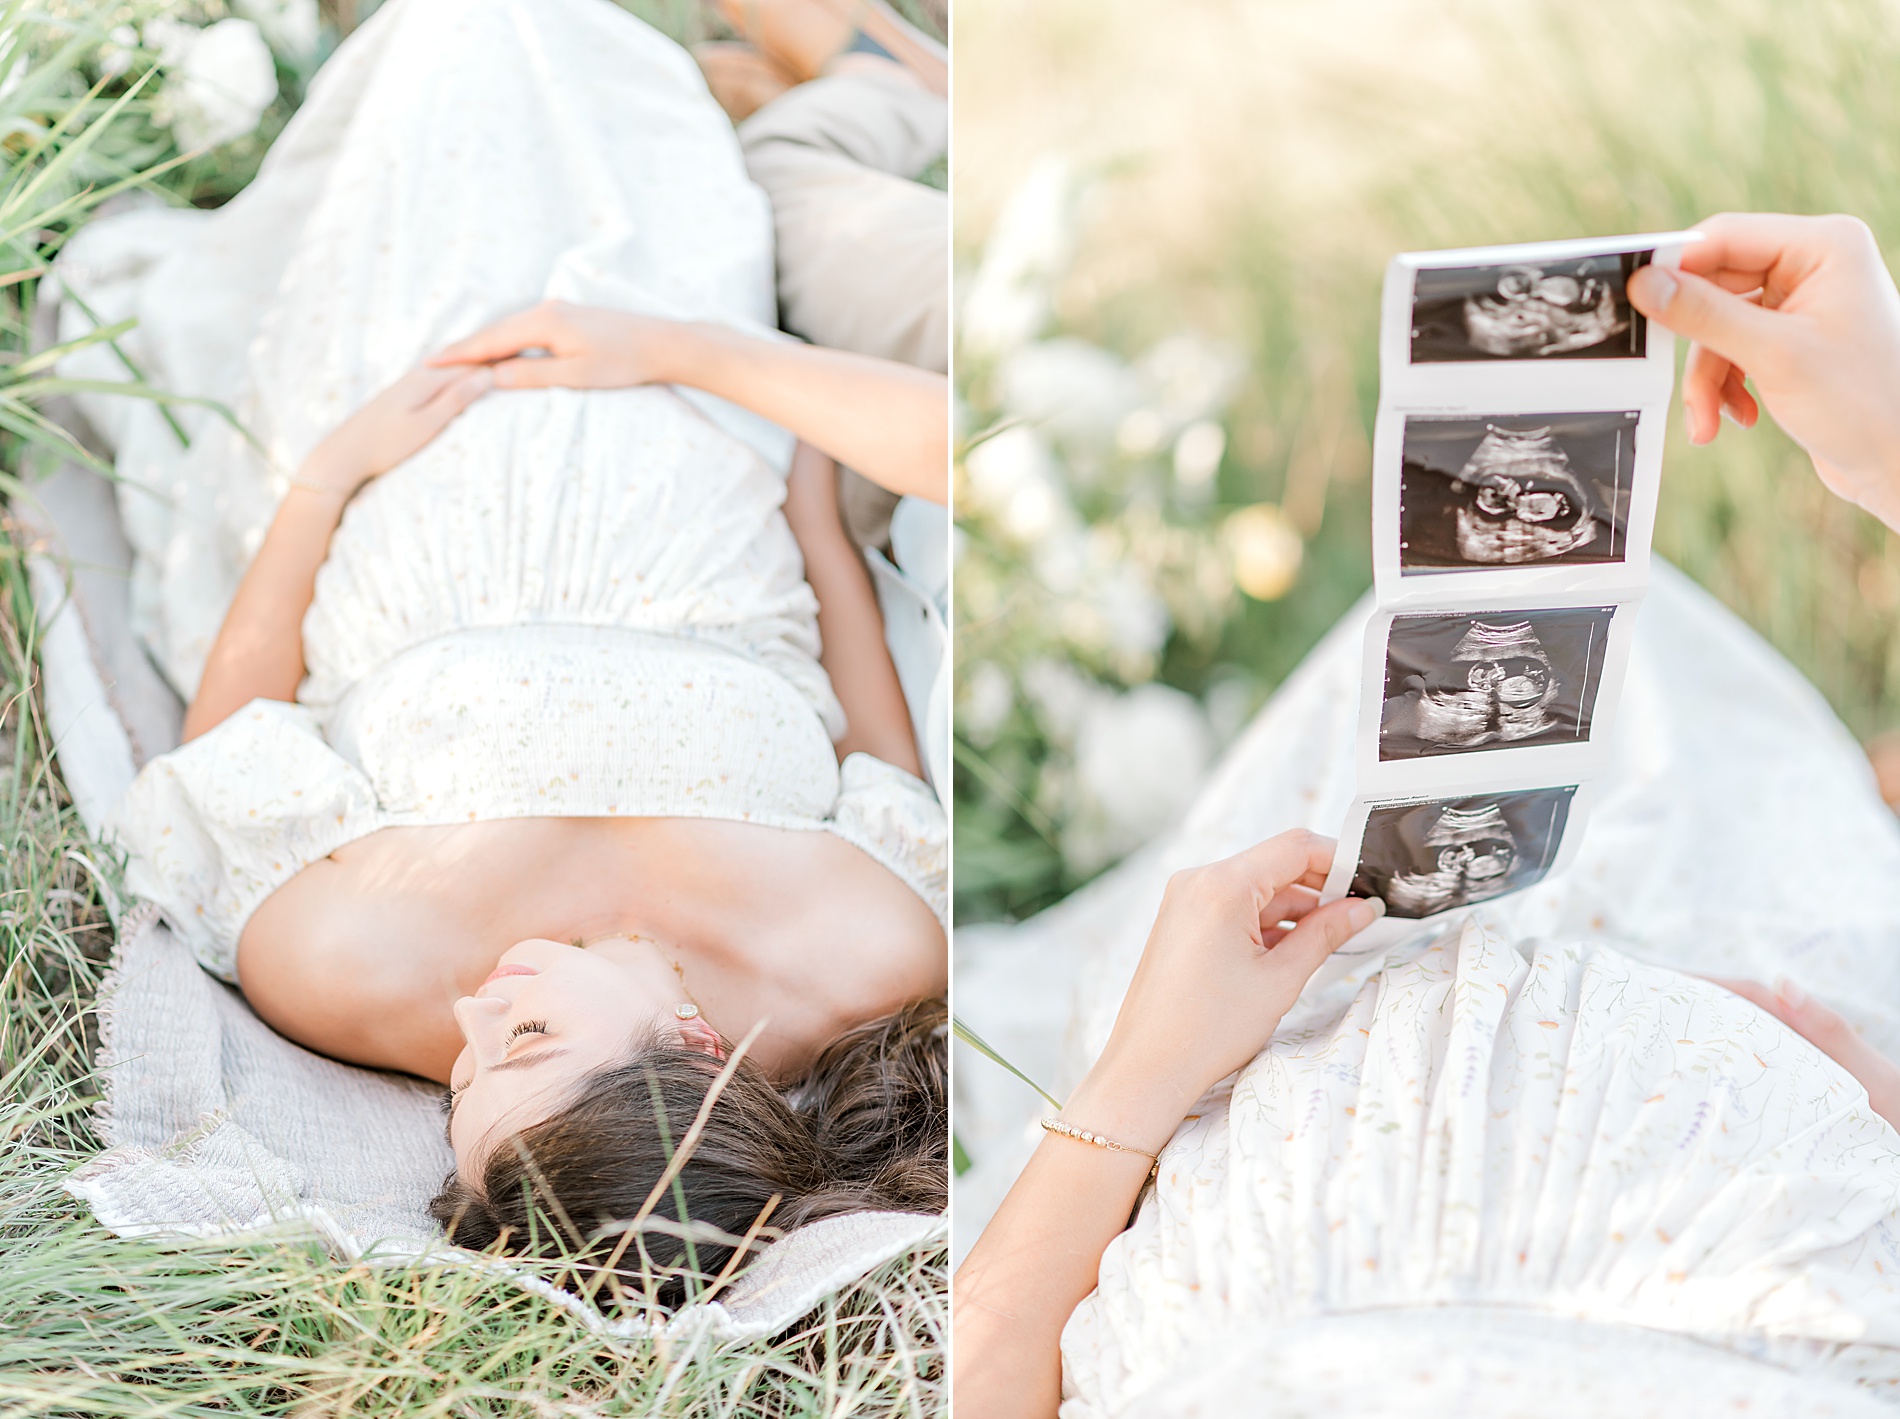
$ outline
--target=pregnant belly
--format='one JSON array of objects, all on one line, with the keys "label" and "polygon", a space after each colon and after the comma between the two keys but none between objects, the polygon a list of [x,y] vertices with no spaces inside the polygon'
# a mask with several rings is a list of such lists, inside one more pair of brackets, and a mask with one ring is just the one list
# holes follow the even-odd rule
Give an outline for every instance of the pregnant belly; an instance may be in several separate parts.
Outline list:
[{"label": "pregnant belly", "polygon": [[780,513],[783,479],[754,452],[667,388],[603,391],[542,390],[495,393],[478,402],[418,456],[370,485],[351,505],[331,544],[304,627],[309,678],[300,699],[323,706],[400,652],[431,637],[475,627],[562,622],[669,632],[720,628],[767,637],[812,639],[815,611],[796,546]]}]

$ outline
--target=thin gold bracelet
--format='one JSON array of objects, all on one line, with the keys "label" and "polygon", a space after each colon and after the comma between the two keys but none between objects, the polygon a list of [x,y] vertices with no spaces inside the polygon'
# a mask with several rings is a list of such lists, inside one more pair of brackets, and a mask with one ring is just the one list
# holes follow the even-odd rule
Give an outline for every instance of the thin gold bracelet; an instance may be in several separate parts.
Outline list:
[{"label": "thin gold bracelet", "polygon": [[1051,1116],[1041,1119],[1041,1126],[1045,1131],[1050,1132],[1114,1152],[1130,1153],[1151,1159],[1150,1178],[1158,1174],[1158,1155],[1111,1140],[1103,1135],[1080,1129],[1057,1117]]},{"label": "thin gold bracelet", "polygon": [[291,488],[318,493],[333,497],[346,504],[353,498],[355,490],[348,492],[293,475],[283,475]]}]

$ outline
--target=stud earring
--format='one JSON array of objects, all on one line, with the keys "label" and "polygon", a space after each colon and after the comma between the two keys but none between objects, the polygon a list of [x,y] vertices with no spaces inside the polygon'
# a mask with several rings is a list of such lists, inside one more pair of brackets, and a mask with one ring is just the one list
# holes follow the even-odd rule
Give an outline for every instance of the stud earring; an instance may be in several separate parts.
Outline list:
[{"label": "stud earring", "polygon": [[682,1020],[690,1020],[698,1017],[700,1013],[698,1006],[691,1003],[681,1003],[675,1006],[675,1015]]}]

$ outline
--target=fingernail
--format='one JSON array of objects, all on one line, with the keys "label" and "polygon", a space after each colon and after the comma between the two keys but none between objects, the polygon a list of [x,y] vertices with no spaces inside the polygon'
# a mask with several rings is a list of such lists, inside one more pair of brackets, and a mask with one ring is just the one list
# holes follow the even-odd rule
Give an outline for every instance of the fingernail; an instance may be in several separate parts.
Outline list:
[{"label": "fingernail", "polygon": [[1678,292],[1679,284],[1673,275],[1665,269],[1651,265],[1640,268],[1630,277],[1629,290],[1632,298],[1641,296],[1643,305],[1656,313],[1665,312]]},{"label": "fingernail", "polygon": [[1808,995],[1790,978],[1782,977],[1776,983],[1775,992],[1778,1000],[1790,1009],[1799,1010],[1808,1003]]},{"label": "fingernail", "polygon": [[1382,898],[1372,897],[1356,901],[1350,910],[1349,919],[1354,930],[1362,930],[1385,914],[1387,908]]}]

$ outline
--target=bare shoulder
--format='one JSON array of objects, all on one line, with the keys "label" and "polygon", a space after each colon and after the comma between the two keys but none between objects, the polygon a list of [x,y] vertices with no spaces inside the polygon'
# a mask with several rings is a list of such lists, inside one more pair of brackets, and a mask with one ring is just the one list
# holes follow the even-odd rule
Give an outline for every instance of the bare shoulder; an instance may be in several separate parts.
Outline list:
[{"label": "bare shoulder", "polygon": [[714,849],[697,856],[724,879],[705,888],[730,893],[737,909],[752,914],[758,940],[778,943],[776,965],[793,972],[823,968],[826,977],[854,995],[894,1008],[912,999],[941,993],[947,986],[947,939],[942,926],[924,900],[889,868],[846,840],[828,831],[776,829],[741,823],[677,820],[680,832]]},{"label": "bare shoulder", "polygon": [[[348,1062],[432,1075],[435,1058],[444,1049],[446,1020],[436,1022],[434,1006],[446,992],[436,960],[415,946],[441,931],[441,923],[430,917],[425,904],[401,895],[367,892],[351,868],[328,857],[306,867],[262,902],[245,926],[238,947],[239,984],[247,1000],[265,1023],[303,1045]],[[417,1020],[429,1021],[432,1027],[417,1029]]]}]

